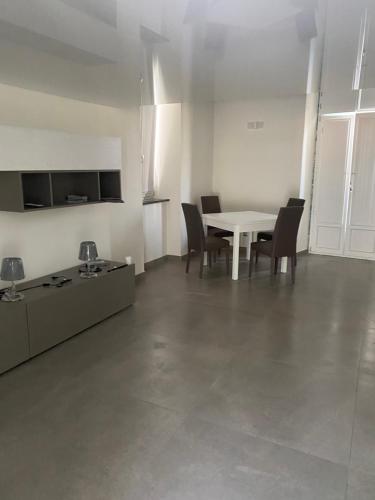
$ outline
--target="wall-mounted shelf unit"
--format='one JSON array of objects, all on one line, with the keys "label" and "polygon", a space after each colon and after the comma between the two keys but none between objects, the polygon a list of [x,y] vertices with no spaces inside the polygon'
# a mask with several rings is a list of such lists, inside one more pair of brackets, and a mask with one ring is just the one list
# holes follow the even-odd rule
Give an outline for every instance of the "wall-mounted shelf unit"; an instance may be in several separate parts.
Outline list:
[{"label": "wall-mounted shelf unit", "polygon": [[28,212],[63,207],[110,202],[122,202],[121,187],[121,170],[89,171],[76,170],[74,171],[0,171],[0,210],[12,212]]}]

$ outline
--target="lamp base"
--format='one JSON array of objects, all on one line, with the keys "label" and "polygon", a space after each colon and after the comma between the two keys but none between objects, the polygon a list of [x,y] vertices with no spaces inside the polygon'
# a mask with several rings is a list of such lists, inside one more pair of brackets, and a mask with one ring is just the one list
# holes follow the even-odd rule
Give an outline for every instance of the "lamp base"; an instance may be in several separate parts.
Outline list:
[{"label": "lamp base", "polygon": [[80,273],[80,278],[85,279],[90,279],[97,278],[98,276],[98,274],[94,272],[91,272],[88,271]]},{"label": "lamp base", "polygon": [[13,294],[8,291],[2,296],[1,301],[6,302],[15,302],[22,301],[24,298],[24,294],[20,293],[17,292]]}]

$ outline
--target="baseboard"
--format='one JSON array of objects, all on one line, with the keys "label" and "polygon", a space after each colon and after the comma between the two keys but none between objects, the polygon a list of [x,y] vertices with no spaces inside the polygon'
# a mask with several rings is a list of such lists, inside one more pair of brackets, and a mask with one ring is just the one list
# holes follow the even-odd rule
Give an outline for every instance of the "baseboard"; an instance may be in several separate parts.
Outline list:
[{"label": "baseboard", "polygon": [[167,256],[167,260],[178,262],[182,261],[182,260],[186,259],[187,255],[180,256],[168,255]]},{"label": "baseboard", "polygon": [[[187,257],[187,254],[180,256],[170,255],[166,255],[149,262],[145,263],[144,268],[145,268],[145,272],[154,268],[158,266],[163,263],[170,261],[175,262],[179,262],[186,261]],[[309,251],[307,249],[296,253],[300,256],[309,254]],[[242,254],[246,252],[246,247],[241,247],[240,249],[240,253],[243,253]],[[143,274],[137,275],[140,277],[145,273],[141,273]]]},{"label": "baseboard", "polygon": [[136,284],[140,282],[145,276],[146,272],[144,271],[140,273],[135,276],[135,282]]},{"label": "baseboard", "polygon": [[163,256],[161,257],[156,259],[148,262],[144,264],[145,271],[146,271],[153,268],[161,263],[166,262],[168,258],[167,256]]},{"label": "baseboard", "polygon": [[159,265],[168,261],[180,262],[185,259],[186,259],[186,256],[165,255],[152,261],[145,263],[144,268],[145,266],[145,271],[152,269]]},{"label": "baseboard", "polygon": [[[148,271],[154,269],[163,264],[167,262],[182,262],[187,260],[187,254],[180,256],[170,255],[166,255],[162,257],[156,259],[147,263],[145,263],[144,267],[145,271],[139,274],[135,277],[137,283],[141,281],[145,276]],[[297,252],[297,255],[300,256],[308,255],[310,253],[308,249]],[[241,247],[240,250],[241,254],[243,254],[247,251],[245,247]]]}]

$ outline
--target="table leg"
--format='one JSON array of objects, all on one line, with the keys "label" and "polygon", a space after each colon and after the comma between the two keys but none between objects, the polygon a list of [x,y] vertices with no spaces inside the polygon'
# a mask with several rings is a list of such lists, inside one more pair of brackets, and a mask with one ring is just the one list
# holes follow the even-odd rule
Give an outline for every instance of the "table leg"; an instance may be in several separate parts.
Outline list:
[{"label": "table leg", "polygon": [[248,261],[250,260],[251,250],[251,246],[253,239],[253,233],[249,232],[248,234],[247,232],[247,246],[246,257]]},{"label": "table leg", "polygon": [[[204,265],[205,267],[208,266],[208,256],[207,252],[204,252]],[[208,233],[208,227],[205,223],[204,226],[204,231],[206,237]]]},{"label": "table leg", "polygon": [[204,266],[208,266],[208,256],[207,252],[204,252]]},{"label": "table leg", "polygon": [[287,257],[283,257],[281,263],[281,273],[287,273],[288,267],[288,259]]},{"label": "table leg", "polygon": [[234,232],[233,243],[233,253],[232,274],[232,279],[234,280],[238,280],[239,272],[239,261],[240,239],[240,233],[238,229],[237,228]]}]

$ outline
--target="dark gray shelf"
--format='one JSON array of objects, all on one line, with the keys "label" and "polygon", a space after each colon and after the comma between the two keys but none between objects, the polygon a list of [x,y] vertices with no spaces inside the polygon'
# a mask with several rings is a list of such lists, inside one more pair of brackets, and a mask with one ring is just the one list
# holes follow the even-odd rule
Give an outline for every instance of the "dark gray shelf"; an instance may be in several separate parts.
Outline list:
[{"label": "dark gray shelf", "polygon": [[145,200],[143,201],[143,205],[149,205],[159,203],[163,203],[170,202],[170,199],[163,199],[153,198],[155,199],[151,199]]},{"label": "dark gray shelf", "polygon": [[[56,208],[62,208],[109,202],[122,203],[121,186],[121,170],[89,171],[84,171],[14,171],[0,172],[0,210],[14,212],[31,212]],[[87,202],[69,203],[67,199],[68,195],[87,196]]]},{"label": "dark gray shelf", "polygon": [[50,177],[48,173],[21,173],[22,184],[23,194],[23,198],[26,203],[40,204],[49,209],[52,205]]},{"label": "dark gray shelf", "polygon": [[53,172],[51,174],[53,203],[55,206],[59,206],[67,204],[71,204],[66,202],[68,195],[76,195],[80,196],[83,195],[88,197],[88,202],[96,202],[100,201],[99,177],[97,172]]},{"label": "dark gray shelf", "polygon": [[105,172],[100,172],[99,176],[100,186],[100,193],[101,199],[110,199],[121,200],[121,179],[117,172],[109,171]]}]

